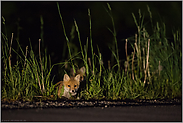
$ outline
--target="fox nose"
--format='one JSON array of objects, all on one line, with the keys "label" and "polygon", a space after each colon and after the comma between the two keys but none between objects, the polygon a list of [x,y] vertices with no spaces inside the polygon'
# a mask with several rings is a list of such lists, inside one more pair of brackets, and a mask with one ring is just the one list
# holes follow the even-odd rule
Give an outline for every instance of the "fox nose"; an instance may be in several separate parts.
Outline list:
[{"label": "fox nose", "polygon": [[73,89],[72,92],[75,92]]}]

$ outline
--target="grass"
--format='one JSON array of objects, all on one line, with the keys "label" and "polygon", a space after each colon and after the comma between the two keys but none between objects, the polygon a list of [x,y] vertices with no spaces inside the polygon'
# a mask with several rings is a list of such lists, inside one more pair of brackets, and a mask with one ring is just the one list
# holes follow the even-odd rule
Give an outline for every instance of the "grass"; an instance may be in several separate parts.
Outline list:
[{"label": "grass", "polygon": [[[39,51],[39,57],[36,58],[36,56],[33,51],[30,43],[30,52],[28,49],[28,45],[26,48],[24,53],[23,49],[19,46],[21,45],[17,42],[18,46],[21,52],[21,54],[16,52],[16,50],[15,50],[11,47],[13,42],[13,32],[12,34],[10,46],[9,46],[7,37],[2,33],[3,40],[2,43],[2,72],[2,99],[11,99],[15,100],[20,99],[27,100],[31,100],[34,98],[32,97],[40,96],[41,94],[42,98],[44,96],[48,97],[54,92],[54,88],[53,83],[52,84],[53,78],[51,81],[50,74],[53,67],[52,65],[51,67],[51,60],[50,56],[47,56],[47,51],[41,55],[40,48]],[[12,50],[18,57],[16,64],[13,65],[11,60],[12,54]],[[39,49],[40,47],[41,38],[39,41]],[[48,64],[48,60],[49,58],[49,62]]]},{"label": "grass", "polygon": [[[126,56],[125,63],[119,58],[118,45],[118,41],[116,37],[115,24],[112,14],[112,10],[108,2],[106,10],[113,25],[113,29],[108,28],[114,38],[114,47],[110,49],[116,64],[112,66],[110,61],[108,61],[108,68],[104,68],[102,55],[98,46],[98,53],[94,53],[92,34],[92,20],[91,18],[92,14],[90,9],[88,9],[89,24],[89,29],[90,33],[86,41],[86,45],[82,45],[80,36],[79,25],[77,24],[77,20],[74,20],[74,24],[80,46],[80,52],[76,53],[72,52],[71,47],[71,42],[66,33],[63,19],[59,8],[59,4],[57,2],[57,6],[63,29],[69,53],[69,59],[63,62],[52,65],[50,56],[48,55],[46,48],[43,54],[40,49],[41,43],[41,39],[38,41],[39,45],[39,53],[35,55],[30,42],[30,51],[28,46],[24,49],[21,48],[18,39],[17,42],[20,53],[12,47],[12,43],[15,43],[12,35],[10,42],[6,34],[2,33],[2,95],[1,99],[11,99],[15,100],[20,99],[31,100],[35,98],[43,97],[47,99],[56,99],[57,92],[53,83],[54,77],[51,79],[51,72],[54,66],[61,65],[62,69],[65,65],[70,65],[73,69],[75,71],[78,65],[77,63],[78,59],[86,69],[86,74],[85,78],[86,82],[79,95],[85,99],[110,99],[114,100],[119,99],[134,99],[138,98],[143,99],[152,99],[175,98],[182,96],[182,80],[181,76],[182,68],[182,51],[180,50],[182,45],[180,33],[179,31],[172,31],[173,37],[172,43],[166,36],[166,27],[164,23],[157,22],[154,24],[152,20],[152,15],[149,7],[147,7],[150,16],[149,20],[152,28],[152,34],[146,30],[146,24],[144,24],[144,15],[142,15],[140,9],[138,20],[134,13],[132,13],[137,29],[137,34],[124,40],[126,43],[124,48]],[[17,56],[16,63],[12,65],[12,52]],[[133,48],[133,52],[127,52],[128,46],[127,48],[129,42]],[[88,53],[92,53],[91,58],[88,57]],[[5,19],[3,19],[3,24],[5,27]],[[41,19],[42,25],[43,23],[42,17]],[[40,35],[44,35],[42,31]]]}]

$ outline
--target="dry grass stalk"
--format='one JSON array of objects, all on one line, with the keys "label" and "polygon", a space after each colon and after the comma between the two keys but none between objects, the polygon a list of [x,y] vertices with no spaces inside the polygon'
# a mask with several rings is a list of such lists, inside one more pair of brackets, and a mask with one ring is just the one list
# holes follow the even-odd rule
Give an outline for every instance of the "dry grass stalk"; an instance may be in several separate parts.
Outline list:
[{"label": "dry grass stalk", "polygon": [[161,72],[163,68],[160,64],[160,60],[159,62],[158,71],[159,71],[159,75],[160,77],[160,72]]},{"label": "dry grass stalk", "polygon": [[127,46],[127,41],[129,40],[126,39],[125,47],[126,57],[127,61],[125,61],[125,73],[127,73],[128,67],[128,59]]},{"label": "dry grass stalk", "polygon": [[12,32],[12,35],[10,45],[9,55],[11,56],[11,50],[12,46],[13,36],[14,34]]},{"label": "dry grass stalk", "polygon": [[111,70],[110,60],[108,60],[108,69]]},{"label": "dry grass stalk", "polygon": [[151,77],[149,68],[149,66],[147,70],[149,81],[151,81]]},{"label": "dry grass stalk", "polygon": [[89,64],[91,70],[92,68],[91,63],[91,59],[89,58],[88,57],[88,60]]},{"label": "dry grass stalk", "polygon": [[145,28],[143,28],[143,34],[144,40],[146,40],[145,35]]},{"label": "dry grass stalk", "polygon": [[137,43],[137,34],[135,34],[135,43]]},{"label": "dry grass stalk", "polygon": [[143,67],[145,73],[145,52],[144,48],[142,48],[143,52]]},{"label": "dry grass stalk", "polygon": [[149,59],[149,51],[150,43],[150,39],[148,39],[148,47],[147,56],[146,61],[147,59],[146,64],[146,68],[145,72],[144,85],[146,83],[147,73],[146,75],[149,65],[149,61],[148,63]]},{"label": "dry grass stalk", "polygon": [[43,70],[41,57],[40,46],[41,39],[39,39],[39,54],[41,67],[42,76],[42,80],[43,92],[45,90],[44,83]]},{"label": "dry grass stalk", "polygon": [[139,50],[138,49],[136,41],[135,44],[134,42],[137,53],[137,56],[139,56],[138,53],[139,55]]},{"label": "dry grass stalk", "polygon": [[134,47],[134,52],[132,52],[133,56],[132,61],[132,78],[134,81],[134,75],[133,70],[133,66],[135,54],[135,49]]},{"label": "dry grass stalk", "polygon": [[42,88],[41,87],[40,80],[38,75],[38,71],[37,73],[37,76],[40,89],[42,94],[43,94]]},{"label": "dry grass stalk", "polygon": [[133,57],[132,60],[132,78],[134,81],[134,77],[133,68],[134,56],[134,54],[136,53],[132,52]]},{"label": "dry grass stalk", "polygon": [[126,55],[126,59],[128,59],[127,56],[128,58],[127,49],[127,42],[128,40],[126,38],[125,42],[126,40],[125,47]]},{"label": "dry grass stalk", "polygon": [[13,36],[15,34],[12,33],[11,41],[10,44],[9,57],[9,65],[11,68],[11,50],[12,46]]},{"label": "dry grass stalk", "polygon": [[125,68],[125,74],[127,74],[127,72],[128,62],[126,60],[124,64]]},{"label": "dry grass stalk", "polygon": [[94,74],[91,63],[91,59],[89,57],[88,59],[89,64],[91,71],[92,69],[92,73],[94,76]]},{"label": "dry grass stalk", "polygon": [[[145,53],[144,48],[142,48],[143,54],[143,69],[145,73]],[[143,29],[143,37],[145,42],[146,40],[146,35],[145,31],[146,31],[144,27]],[[148,68],[148,75],[150,78],[150,73]]]}]

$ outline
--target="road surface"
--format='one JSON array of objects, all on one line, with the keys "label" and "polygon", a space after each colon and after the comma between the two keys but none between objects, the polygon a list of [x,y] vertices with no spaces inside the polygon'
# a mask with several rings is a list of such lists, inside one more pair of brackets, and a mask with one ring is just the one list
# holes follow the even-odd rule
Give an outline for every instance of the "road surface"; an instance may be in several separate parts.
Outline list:
[{"label": "road surface", "polygon": [[110,107],[100,107],[72,108],[60,108],[32,109],[11,109],[13,110],[7,109],[2,109],[1,114],[1,121],[26,121],[43,121],[41,122],[47,121],[51,121],[49,122],[56,121],[86,121],[84,122],[91,121],[108,121],[112,122],[117,121],[165,121],[171,121],[173,122],[178,121],[182,121],[182,106],[180,105],[168,105],[162,106],[163,105],[159,106],[130,106]]}]

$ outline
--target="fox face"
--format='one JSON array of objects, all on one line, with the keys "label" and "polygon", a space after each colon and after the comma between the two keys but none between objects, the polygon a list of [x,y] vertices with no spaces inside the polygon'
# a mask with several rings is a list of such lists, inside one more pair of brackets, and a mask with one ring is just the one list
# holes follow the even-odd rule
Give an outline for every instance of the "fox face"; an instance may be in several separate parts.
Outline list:
[{"label": "fox face", "polygon": [[75,74],[71,68],[71,77],[69,77],[66,73],[64,76],[63,81],[58,81],[60,82],[56,83],[55,87],[58,87],[58,92],[57,94],[60,99],[62,95],[63,96],[67,98],[71,98],[69,97],[74,96],[76,95],[78,90],[80,86],[80,82],[83,82],[84,80],[85,72],[85,68],[84,66],[82,67],[78,70],[76,72],[77,75],[75,77]]},{"label": "fox face", "polygon": [[[71,78],[66,74],[65,73],[63,81],[64,89],[64,95],[63,96],[69,97],[67,96],[71,97],[69,96],[72,95],[70,96],[75,96],[77,93],[78,88],[79,90],[80,82],[80,74],[76,75],[76,77],[71,77]],[[68,95],[69,93],[71,95],[69,95]]]}]

